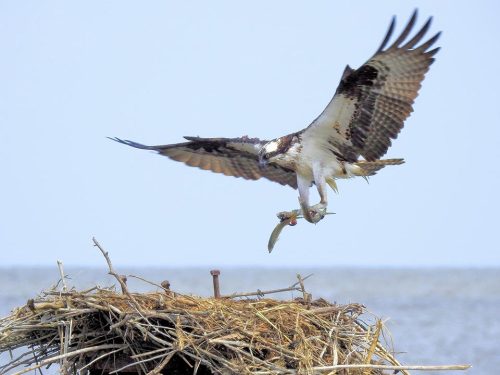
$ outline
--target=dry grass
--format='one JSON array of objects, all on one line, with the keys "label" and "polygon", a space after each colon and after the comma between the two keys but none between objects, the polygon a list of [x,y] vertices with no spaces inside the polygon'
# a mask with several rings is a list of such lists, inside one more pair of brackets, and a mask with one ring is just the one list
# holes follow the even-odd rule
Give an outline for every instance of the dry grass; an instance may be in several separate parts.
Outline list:
[{"label": "dry grass", "polygon": [[118,370],[112,362],[117,359],[123,365],[123,358],[130,358],[129,364],[144,372],[159,371],[176,355],[193,366],[201,365],[215,373],[310,373],[316,367],[344,364],[397,364],[393,357],[378,343],[378,330],[360,323],[359,316],[364,309],[356,304],[341,306],[333,305],[321,300],[314,302],[310,308],[301,301],[284,302],[270,299],[242,300],[203,298],[161,292],[142,294],[123,294],[110,290],[97,289],[91,291],[47,292],[45,297],[33,300],[0,321],[0,351],[28,346],[30,354],[0,368],[4,372],[20,365],[32,365],[43,360],[47,363],[60,363],[67,371],[74,367],[80,370],[99,357],[101,367]]},{"label": "dry grass", "polygon": [[398,369],[405,375],[407,367],[401,366],[383,344],[383,327],[380,320],[372,319],[372,326],[363,322],[364,310],[360,304],[336,305],[323,300],[309,301],[300,278],[304,298],[288,301],[282,301],[266,298],[251,299],[209,298],[182,295],[160,288],[160,292],[144,293],[131,293],[124,282],[114,271],[108,256],[96,242],[107,260],[110,272],[119,282],[122,290],[95,288],[85,291],[69,290],[63,282],[62,290],[49,290],[0,320],[0,352],[15,352],[9,363],[0,365],[0,372],[20,374],[57,363],[63,373],[83,372],[88,369],[107,372],[131,371],[139,373],[210,374],[307,374],[318,373],[341,374],[386,374]]}]

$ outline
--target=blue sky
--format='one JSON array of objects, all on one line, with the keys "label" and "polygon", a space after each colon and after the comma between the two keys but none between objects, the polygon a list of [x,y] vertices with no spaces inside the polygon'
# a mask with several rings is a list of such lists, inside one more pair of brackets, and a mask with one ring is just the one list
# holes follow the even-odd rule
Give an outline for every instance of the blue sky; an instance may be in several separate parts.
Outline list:
[{"label": "blue sky", "polygon": [[[499,2],[431,1],[337,2],[252,1],[174,2],[85,1],[75,2],[4,1],[0,3],[0,140],[0,165],[2,176],[0,188],[0,261],[4,266],[53,264],[59,259],[70,265],[104,265],[101,255],[90,244],[94,235],[111,254],[115,264],[144,266],[235,265],[293,266],[311,265],[410,266],[499,266],[498,226],[500,179],[498,65],[500,54]],[[330,210],[337,213],[314,226],[302,221],[296,227],[286,228],[272,255],[265,250],[268,237],[277,220],[274,213],[297,207],[297,191],[266,181],[249,182],[189,168],[149,152],[132,149],[109,141],[106,136],[116,136],[148,144],[179,143],[184,135],[217,136],[255,136],[269,139],[304,128],[320,113],[333,94],[346,63],[358,68],[377,49],[393,14],[398,16],[398,32],[417,6],[421,25],[427,16],[435,16],[431,32],[444,31],[438,45],[442,47],[416,101],[415,111],[386,157],[405,157],[405,165],[385,169],[367,183],[363,179],[339,181],[340,195],[330,194]]]}]

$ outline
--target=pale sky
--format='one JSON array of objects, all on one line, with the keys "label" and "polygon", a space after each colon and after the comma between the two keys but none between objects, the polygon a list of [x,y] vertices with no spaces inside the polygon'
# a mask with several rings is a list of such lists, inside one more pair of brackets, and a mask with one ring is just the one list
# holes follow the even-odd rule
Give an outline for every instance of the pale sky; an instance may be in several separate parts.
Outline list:
[{"label": "pale sky", "polygon": [[[500,156],[499,108],[500,8],[498,1],[392,1],[377,2],[212,1],[148,2],[112,1],[0,1],[0,171],[0,260],[2,265],[53,265],[58,259],[69,265],[105,265],[100,253],[90,244],[93,235],[101,242],[117,265],[148,266],[218,266],[263,265],[267,266],[344,265],[375,266],[499,266]],[[147,144],[181,143],[183,135],[218,136],[254,136],[269,139],[304,128],[320,113],[334,93],[346,63],[358,68],[378,47],[394,14],[398,17],[397,33],[417,6],[420,12],[419,26],[431,15],[435,17],[429,36],[442,29],[441,51],[425,80],[413,114],[386,157],[405,157],[405,165],[386,168],[367,183],[363,179],[339,181],[340,194],[329,193],[330,211],[336,212],[315,226],[300,220],[296,227],[286,228],[271,256],[266,249],[268,237],[277,222],[275,212],[297,208],[297,191],[264,180],[252,182],[198,170],[146,151],[133,149],[107,140],[110,135]]]}]

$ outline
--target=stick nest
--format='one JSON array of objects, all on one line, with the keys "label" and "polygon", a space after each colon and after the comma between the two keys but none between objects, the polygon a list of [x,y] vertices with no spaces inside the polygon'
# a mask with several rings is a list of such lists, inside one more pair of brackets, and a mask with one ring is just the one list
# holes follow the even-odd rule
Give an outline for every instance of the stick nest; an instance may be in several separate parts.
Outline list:
[{"label": "stick nest", "polygon": [[[327,373],[320,368],[326,366],[356,364],[372,364],[397,365],[398,363],[380,343],[381,323],[376,321],[373,326],[367,326],[360,318],[364,308],[359,304],[337,305],[320,300],[307,303],[302,300],[282,301],[264,298],[243,300],[206,298],[182,295],[167,291],[140,294],[127,292],[118,293],[112,289],[95,288],[89,291],[46,292],[40,297],[13,311],[10,316],[0,320],[0,352],[15,350],[11,362],[0,367],[0,374],[23,366],[42,367],[58,362],[64,374],[89,369],[110,372],[166,373],[231,374],[256,373],[260,374]],[[337,370],[336,374],[366,374],[367,369],[348,369],[344,367]],[[371,374],[383,374],[382,370],[374,369]],[[17,374],[30,370],[25,368]]]}]

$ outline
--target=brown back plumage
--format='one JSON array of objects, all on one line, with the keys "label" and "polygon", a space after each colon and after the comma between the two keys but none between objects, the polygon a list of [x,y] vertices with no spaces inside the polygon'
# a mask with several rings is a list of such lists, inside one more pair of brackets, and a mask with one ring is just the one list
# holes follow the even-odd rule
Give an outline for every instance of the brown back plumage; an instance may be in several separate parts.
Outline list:
[{"label": "brown back plumage", "polygon": [[258,154],[260,148],[268,141],[263,141],[257,138],[242,137],[238,138],[213,138],[185,137],[189,142],[165,145],[149,146],[127,140],[116,138],[110,138],[120,143],[137,148],[155,151],[173,160],[185,163],[186,165],[230,176],[239,177],[250,180],[265,178],[283,185],[288,185],[296,190],[297,186],[295,171],[271,163],[264,165],[259,165]]}]

